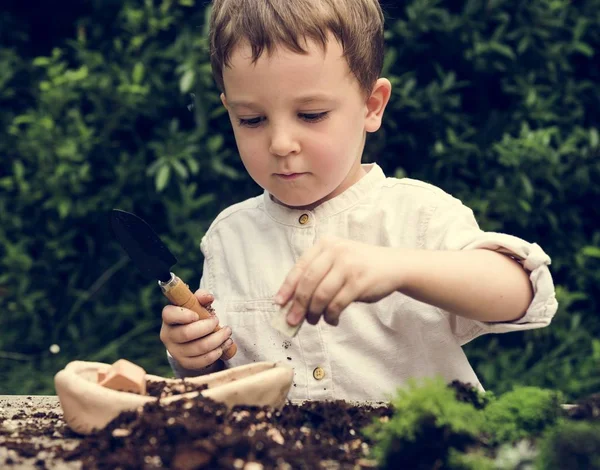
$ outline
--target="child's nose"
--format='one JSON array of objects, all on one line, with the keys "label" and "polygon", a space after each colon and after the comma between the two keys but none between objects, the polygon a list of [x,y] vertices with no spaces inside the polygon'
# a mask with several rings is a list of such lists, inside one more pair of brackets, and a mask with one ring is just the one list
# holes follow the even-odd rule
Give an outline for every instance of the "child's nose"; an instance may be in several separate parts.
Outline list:
[{"label": "child's nose", "polygon": [[290,130],[280,126],[273,129],[271,136],[269,149],[271,153],[276,156],[285,156],[300,152],[300,146],[298,141]]}]

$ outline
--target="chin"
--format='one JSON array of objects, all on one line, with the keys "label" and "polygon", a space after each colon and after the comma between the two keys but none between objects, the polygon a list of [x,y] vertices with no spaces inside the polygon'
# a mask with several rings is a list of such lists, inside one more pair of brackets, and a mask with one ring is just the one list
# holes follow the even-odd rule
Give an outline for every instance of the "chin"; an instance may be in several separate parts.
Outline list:
[{"label": "chin", "polygon": [[313,197],[299,197],[280,195],[272,193],[275,198],[281,203],[287,206],[294,208],[301,208],[313,205],[320,200]]}]

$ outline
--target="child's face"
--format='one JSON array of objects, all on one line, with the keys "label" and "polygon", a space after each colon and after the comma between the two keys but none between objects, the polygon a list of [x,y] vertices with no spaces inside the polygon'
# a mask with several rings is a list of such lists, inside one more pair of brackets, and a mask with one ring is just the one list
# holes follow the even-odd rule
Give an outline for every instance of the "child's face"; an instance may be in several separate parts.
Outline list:
[{"label": "child's face", "polygon": [[369,120],[368,100],[348,66],[338,42],[330,39],[326,52],[317,44],[309,42],[307,55],[298,54],[279,47],[271,54],[263,53],[256,63],[252,65],[250,49],[247,44],[237,47],[232,54],[230,67],[224,67],[223,76],[226,92],[221,98],[228,110],[239,152],[246,169],[254,180],[283,204],[296,207],[309,206],[335,197],[360,179],[363,173],[360,165],[366,132],[375,130]]}]

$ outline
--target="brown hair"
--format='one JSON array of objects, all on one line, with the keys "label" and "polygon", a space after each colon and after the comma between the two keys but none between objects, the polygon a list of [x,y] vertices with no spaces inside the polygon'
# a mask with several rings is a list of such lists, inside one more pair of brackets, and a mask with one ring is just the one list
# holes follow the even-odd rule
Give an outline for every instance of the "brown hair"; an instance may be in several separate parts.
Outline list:
[{"label": "brown hair", "polygon": [[225,91],[223,80],[223,68],[229,65],[229,60],[234,49],[241,41],[247,41],[252,48],[252,59],[255,63],[266,48],[269,54],[278,46],[283,46],[294,52],[306,53],[304,46],[307,40],[312,39],[326,48],[329,32],[331,32],[342,47],[350,69],[357,79],[362,90],[369,94],[382,69],[384,50],[383,14],[378,0],[214,0],[210,20],[210,56],[213,75],[221,91]]}]

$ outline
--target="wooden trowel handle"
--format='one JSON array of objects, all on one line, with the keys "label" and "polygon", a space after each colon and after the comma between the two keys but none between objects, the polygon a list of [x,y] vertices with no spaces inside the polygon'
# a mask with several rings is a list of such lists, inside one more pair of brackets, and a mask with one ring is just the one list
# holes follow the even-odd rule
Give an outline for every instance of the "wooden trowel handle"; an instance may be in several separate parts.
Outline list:
[{"label": "wooden trowel handle", "polygon": [[[173,274],[171,280],[167,283],[160,283],[160,285],[164,295],[171,301],[173,305],[180,306],[192,310],[198,314],[199,319],[210,319],[213,315],[203,307],[200,304],[195,296],[184,282],[177,276]],[[237,353],[237,347],[234,342],[222,355],[221,358],[225,360],[231,359]],[[218,324],[214,331],[214,332],[219,331],[221,328]]]}]

